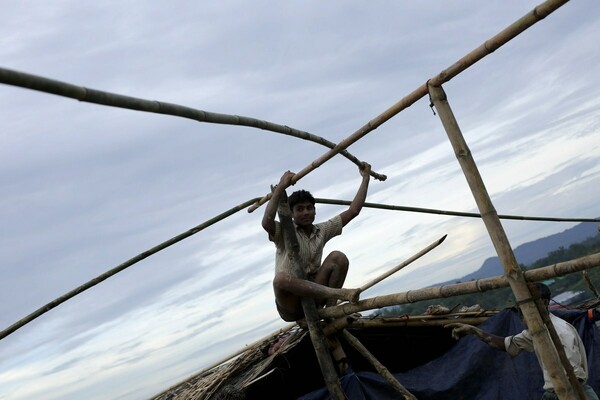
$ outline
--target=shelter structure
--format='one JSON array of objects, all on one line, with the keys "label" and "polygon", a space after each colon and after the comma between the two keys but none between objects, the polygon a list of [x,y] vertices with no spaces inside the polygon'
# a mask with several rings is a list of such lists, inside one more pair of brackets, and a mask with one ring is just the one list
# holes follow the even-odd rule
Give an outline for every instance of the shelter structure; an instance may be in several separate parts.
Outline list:
[{"label": "shelter structure", "polygon": [[[347,148],[423,97],[429,96],[432,107],[439,117],[479,209],[479,216],[483,221],[504,268],[504,276],[365,299],[355,304],[344,303],[318,311],[310,299],[302,300],[306,319],[281,330],[223,362],[204,371],[159,395],[154,399],[203,399],[268,398],[275,391],[279,399],[290,398],[318,399],[377,398],[433,399],[458,393],[467,386],[464,380],[433,381],[430,366],[456,366],[456,359],[465,356],[488,357],[454,344],[442,325],[450,320],[486,324],[500,332],[512,332],[519,328],[514,313],[460,313],[441,317],[423,316],[375,320],[362,319],[356,313],[383,307],[488,290],[509,286],[532,334],[539,358],[549,372],[556,392],[561,399],[584,399],[580,383],[569,375],[569,366],[560,355],[562,347],[555,339],[556,335],[545,311],[529,289],[528,283],[600,266],[600,253],[524,273],[519,266],[490,197],[442,86],[456,76],[565,4],[567,0],[548,0],[426,82],[342,141],[336,144],[302,131],[252,118],[212,113],[172,104],[129,97],[81,87],[32,75],[0,68],[0,82],[98,104],[176,116],[204,122],[250,126],[313,141],[330,149],[297,173],[292,180],[292,185],[339,153],[360,166],[361,161],[348,152]],[[268,194],[261,198],[253,199],[135,257],[46,305],[0,333],[1,339],[65,301],[143,259],[243,209],[253,212],[270,198]],[[280,203],[279,215],[285,230],[286,247],[293,253],[296,240],[287,203]],[[380,278],[365,285],[363,290],[394,273],[441,243],[443,238]],[[491,398],[489,388],[469,396],[452,398]],[[471,379],[491,370],[481,368],[477,371],[464,372]],[[495,369],[511,372],[510,368],[499,362]],[[376,179],[385,180],[386,176],[372,172]],[[297,269],[301,270],[300,260],[294,259]]]}]

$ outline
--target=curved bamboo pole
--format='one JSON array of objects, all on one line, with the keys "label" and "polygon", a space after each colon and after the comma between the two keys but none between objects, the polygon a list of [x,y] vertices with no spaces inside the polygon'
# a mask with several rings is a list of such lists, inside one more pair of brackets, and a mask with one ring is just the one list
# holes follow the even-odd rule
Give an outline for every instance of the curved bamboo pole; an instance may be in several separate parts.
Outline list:
[{"label": "curved bamboo pole", "polygon": [[254,203],[257,199],[251,199],[220,214],[207,221],[141,253],[93,279],[48,303],[0,332],[0,340],[37,318],[75,296],[144,259],[188,237],[193,235],[235,213]]},{"label": "curved bamboo pole", "polygon": [[[321,318],[336,318],[367,310],[412,303],[425,300],[452,297],[460,295],[484,292],[510,286],[507,279],[504,275],[455,284],[431,287],[375,297],[361,300],[353,304],[345,303],[320,310],[319,314]],[[591,255],[568,261],[523,272],[525,279],[530,282],[545,280],[600,266],[600,252]]]},{"label": "curved bamboo pole", "polygon": [[[284,125],[276,124],[268,121],[242,116],[210,112],[196,109],[175,104],[127,96],[93,89],[18,71],[0,68],[0,83],[16,86],[78,100],[84,102],[139,111],[168,115],[190,119],[201,122],[221,124],[247,126],[291,136],[316,143],[332,149],[337,145],[322,137]],[[360,167],[363,163],[347,151],[342,151],[342,155],[355,164]],[[376,179],[383,181],[388,177],[384,175],[371,171],[371,175]]]},{"label": "curved bamboo pole", "polygon": [[[332,149],[297,173],[292,180],[293,184],[323,164],[337,154],[345,150],[351,145],[405,109],[409,107],[428,94],[427,84],[438,86],[448,81],[503,45],[568,2],[568,0],[549,0],[536,7],[521,18],[497,34],[444,70],[413,91],[349,136],[341,141]],[[269,200],[270,192],[249,209],[250,213]]]}]

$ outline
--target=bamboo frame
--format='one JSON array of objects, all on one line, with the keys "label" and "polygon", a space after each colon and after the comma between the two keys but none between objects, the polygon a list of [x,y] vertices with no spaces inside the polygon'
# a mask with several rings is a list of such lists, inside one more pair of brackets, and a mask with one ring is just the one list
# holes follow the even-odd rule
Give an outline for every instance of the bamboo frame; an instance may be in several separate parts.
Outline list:
[{"label": "bamboo frame", "polygon": [[[138,98],[89,88],[5,68],[0,68],[0,83],[29,89],[100,105],[174,116],[207,123],[245,126],[282,134],[313,142],[332,149],[335,148],[336,144],[322,137],[284,125],[249,117],[204,111],[176,104]],[[342,155],[355,164],[360,167],[362,162],[345,150]],[[388,178],[384,175],[371,171],[371,175],[376,179],[383,181]]]},{"label": "bamboo frame", "polygon": [[[405,109],[409,107],[428,94],[428,81],[431,85],[438,86],[449,81],[454,77],[499,48],[533,25],[546,17],[568,2],[568,0],[548,0],[539,5],[519,19],[447,68],[423,84],[353,133],[341,141],[337,145],[297,173],[292,181],[296,182],[357,141]],[[247,211],[252,212],[269,200],[270,192]]]},{"label": "bamboo frame", "polygon": [[478,169],[449,104],[443,88],[432,83],[428,87],[431,100],[435,107],[479,209],[483,220],[499,258],[505,271],[505,275],[522,312],[535,345],[539,359],[548,372],[555,390],[559,398],[583,400],[568,382],[568,378],[561,367],[561,360],[554,344],[545,326],[542,318],[536,305],[531,301],[532,295],[521,270],[516,260],[508,239],[499,219]]},{"label": "bamboo frame", "polygon": [[[123,270],[130,267],[148,257],[177,243],[182,240],[187,238],[253,204],[260,200],[259,196],[246,201],[231,209],[210,219],[195,227],[153,247],[120,264],[117,266],[41,307],[0,332],[0,340],[14,332],[49,311],[73,297],[94,286]],[[480,214],[420,208],[414,207],[398,206],[374,203],[365,203],[362,207],[414,212],[440,214],[471,217],[480,217]],[[598,222],[599,219],[570,218],[536,217],[519,216],[509,215],[499,215],[500,218],[510,219],[544,221],[577,222]],[[316,198],[316,203],[339,205],[350,205],[349,201],[330,199]]]}]

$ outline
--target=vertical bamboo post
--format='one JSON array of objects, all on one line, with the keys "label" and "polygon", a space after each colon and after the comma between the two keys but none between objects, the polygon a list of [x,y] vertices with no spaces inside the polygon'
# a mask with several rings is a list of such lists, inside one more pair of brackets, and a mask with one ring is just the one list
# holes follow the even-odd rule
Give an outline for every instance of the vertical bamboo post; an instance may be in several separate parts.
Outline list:
[{"label": "vertical bamboo post", "polygon": [[568,379],[557,352],[535,304],[522,272],[516,261],[513,251],[486,189],[480,174],[448,102],[446,95],[442,87],[428,84],[428,88],[432,102],[435,106],[471,190],[496,251],[505,271],[505,275],[522,312],[535,345],[538,356],[548,372],[559,399],[581,399],[569,384]]},{"label": "vertical bamboo post", "polygon": [[[333,400],[345,400],[345,395],[341,387],[337,373],[330,354],[326,338],[319,323],[320,319],[314,299],[310,298],[302,298],[301,301],[313,346],[326,384]],[[291,212],[287,200],[287,193],[284,191],[278,207],[278,212],[279,218],[283,232],[285,247],[292,262],[294,273],[297,277],[306,278],[299,255],[299,245],[294,226],[291,217]]]}]

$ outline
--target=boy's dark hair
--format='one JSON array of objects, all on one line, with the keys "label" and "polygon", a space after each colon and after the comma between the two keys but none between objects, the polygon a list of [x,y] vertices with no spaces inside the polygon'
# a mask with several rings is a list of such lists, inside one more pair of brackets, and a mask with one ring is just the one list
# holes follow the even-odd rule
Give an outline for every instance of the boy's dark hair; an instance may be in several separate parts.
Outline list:
[{"label": "boy's dark hair", "polygon": [[315,203],[315,200],[311,193],[305,190],[294,191],[288,198],[288,203],[291,211],[294,207],[297,204],[304,202],[310,202],[314,207]]},{"label": "boy's dark hair", "polygon": [[548,286],[544,284],[539,282],[536,282],[532,285],[536,288],[541,299],[544,300],[550,301],[551,297],[551,292]]}]

